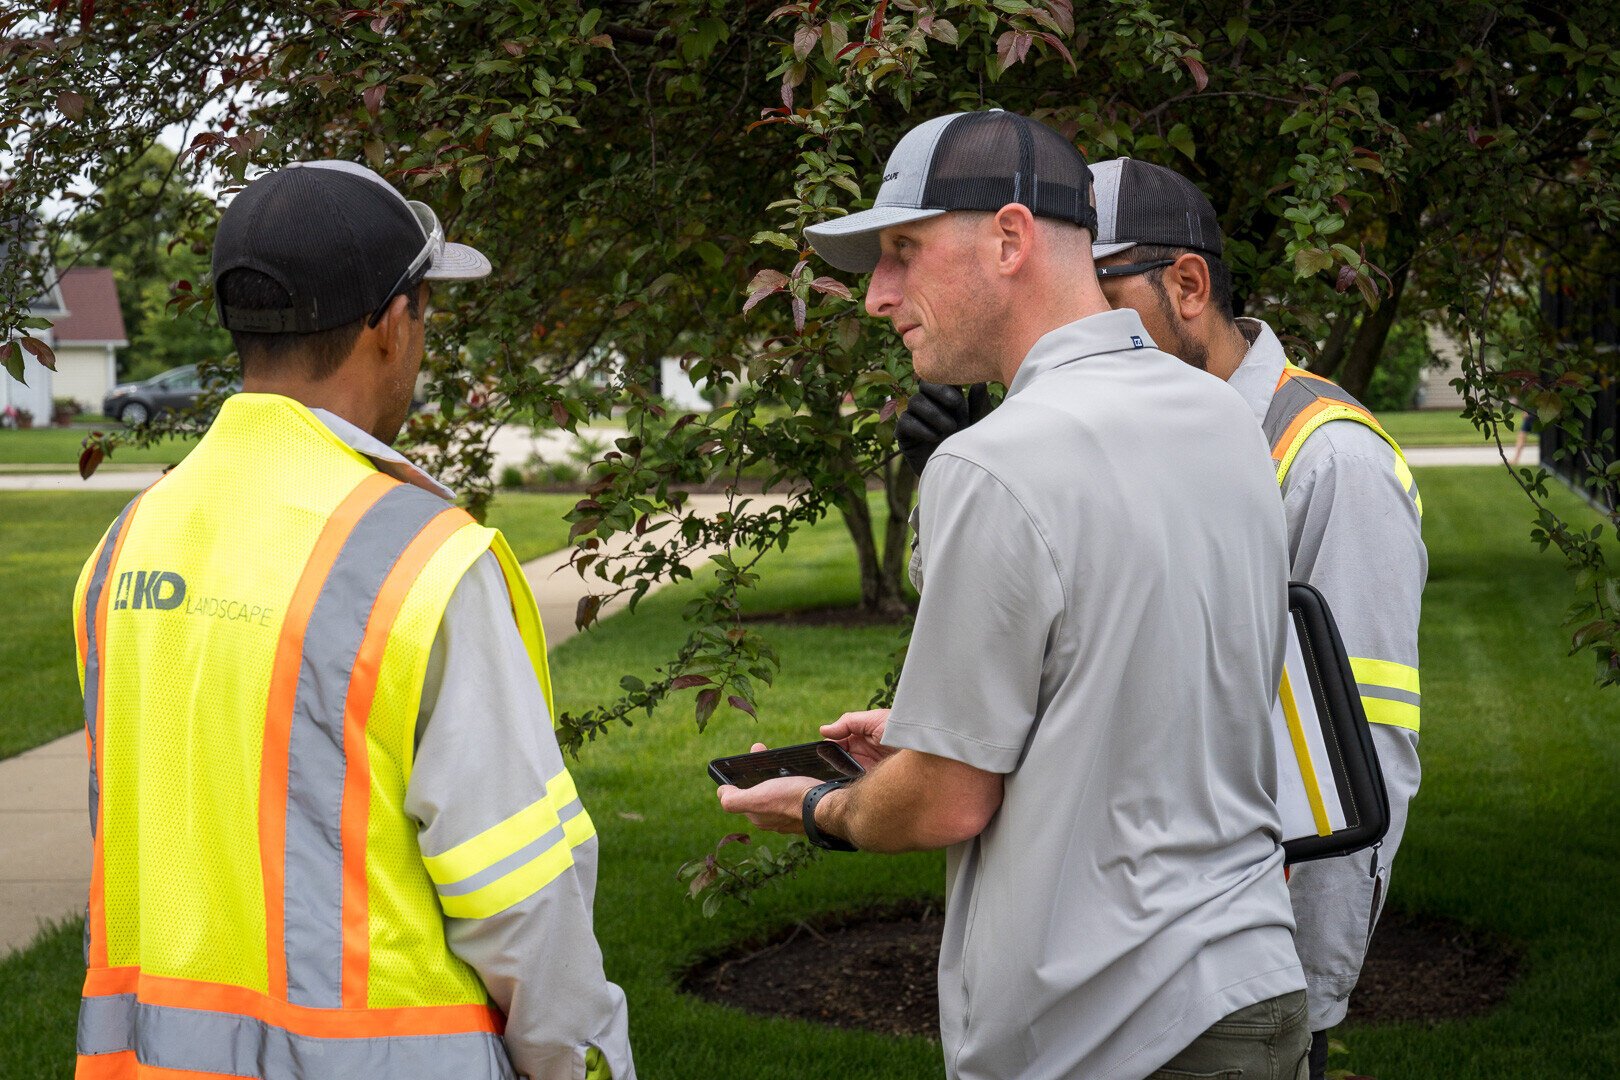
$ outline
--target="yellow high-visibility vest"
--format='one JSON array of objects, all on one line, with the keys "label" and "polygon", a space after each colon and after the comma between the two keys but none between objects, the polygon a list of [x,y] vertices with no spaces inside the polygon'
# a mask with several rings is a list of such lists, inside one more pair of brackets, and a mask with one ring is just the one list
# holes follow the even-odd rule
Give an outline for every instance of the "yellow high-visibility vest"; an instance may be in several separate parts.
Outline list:
[{"label": "yellow high-visibility vest", "polygon": [[75,594],[75,622],[91,772],[93,863],[87,927],[88,968],[80,1014],[78,1077],[103,1078],[162,1076],[511,1078],[512,1070],[500,1038],[503,1020],[478,978],[446,945],[443,908],[403,804],[412,768],[423,678],[440,620],[462,575],[487,551],[495,552],[508,584],[513,614],[549,706],[551,694],[540,615],[505,539],[433,494],[382,475],[299,403],[276,395],[238,394],[226,402],[208,434],[183,462],[124,509],[86,565]]}]

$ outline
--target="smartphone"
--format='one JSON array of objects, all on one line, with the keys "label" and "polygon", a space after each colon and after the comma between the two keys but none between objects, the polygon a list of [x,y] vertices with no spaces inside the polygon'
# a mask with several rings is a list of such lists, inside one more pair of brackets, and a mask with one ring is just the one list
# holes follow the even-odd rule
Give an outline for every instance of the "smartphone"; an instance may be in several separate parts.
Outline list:
[{"label": "smartphone", "polygon": [[805,776],[823,780],[832,780],[863,775],[864,769],[838,744],[830,740],[778,748],[712,760],[708,767],[709,776],[719,785],[729,784],[741,788],[752,787],[766,780],[786,776]]}]

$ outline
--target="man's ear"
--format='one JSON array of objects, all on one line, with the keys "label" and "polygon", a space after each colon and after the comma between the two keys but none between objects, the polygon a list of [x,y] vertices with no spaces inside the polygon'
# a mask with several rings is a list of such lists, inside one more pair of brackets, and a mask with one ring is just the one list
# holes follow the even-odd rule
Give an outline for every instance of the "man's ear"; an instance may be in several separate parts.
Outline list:
[{"label": "man's ear", "polygon": [[995,214],[992,221],[996,246],[996,271],[1003,277],[1010,277],[1018,273],[1032,255],[1036,237],[1036,223],[1029,208],[1021,204],[1013,203],[1005,206]]},{"label": "man's ear", "polygon": [[396,359],[406,353],[411,337],[414,320],[410,311],[410,298],[402,293],[391,300],[377,327],[379,349],[390,359]]},{"label": "man's ear", "polygon": [[1162,281],[1173,305],[1183,320],[1191,321],[1199,316],[1208,308],[1211,298],[1211,282],[1208,265],[1204,258],[1192,252],[1184,252],[1169,267],[1164,267]]}]

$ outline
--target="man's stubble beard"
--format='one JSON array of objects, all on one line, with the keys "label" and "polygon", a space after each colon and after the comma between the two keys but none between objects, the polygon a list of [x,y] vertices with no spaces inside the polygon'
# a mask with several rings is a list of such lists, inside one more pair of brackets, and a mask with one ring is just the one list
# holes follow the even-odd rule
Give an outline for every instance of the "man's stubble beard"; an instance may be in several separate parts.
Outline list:
[{"label": "man's stubble beard", "polygon": [[1207,347],[1187,332],[1173,311],[1166,291],[1161,282],[1155,281],[1151,283],[1158,298],[1162,319],[1173,339],[1168,351],[1189,365],[1207,372],[1209,357]]},{"label": "man's stubble beard", "polygon": [[914,370],[919,378],[931,382],[960,386],[989,381],[1000,381],[999,345],[1006,335],[1007,312],[1003,306],[986,302],[988,278],[981,273],[978,280],[963,292],[966,297],[948,330],[936,329],[925,346],[922,356],[913,355]]}]

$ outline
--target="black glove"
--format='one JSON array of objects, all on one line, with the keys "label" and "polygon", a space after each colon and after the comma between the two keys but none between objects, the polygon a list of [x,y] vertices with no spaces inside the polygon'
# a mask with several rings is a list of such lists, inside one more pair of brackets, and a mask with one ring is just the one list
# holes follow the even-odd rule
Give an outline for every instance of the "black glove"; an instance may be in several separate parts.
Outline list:
[{"label": "black glove", "polygon": [[968,387],[966,393],[959,387],[920,381],[917,393],[911,397],[908,405],[896,424],[896,436],[902,455],[919,477],[935,448],[949,436],[981,420],[992,409],[987,384],[979,383]]}]

